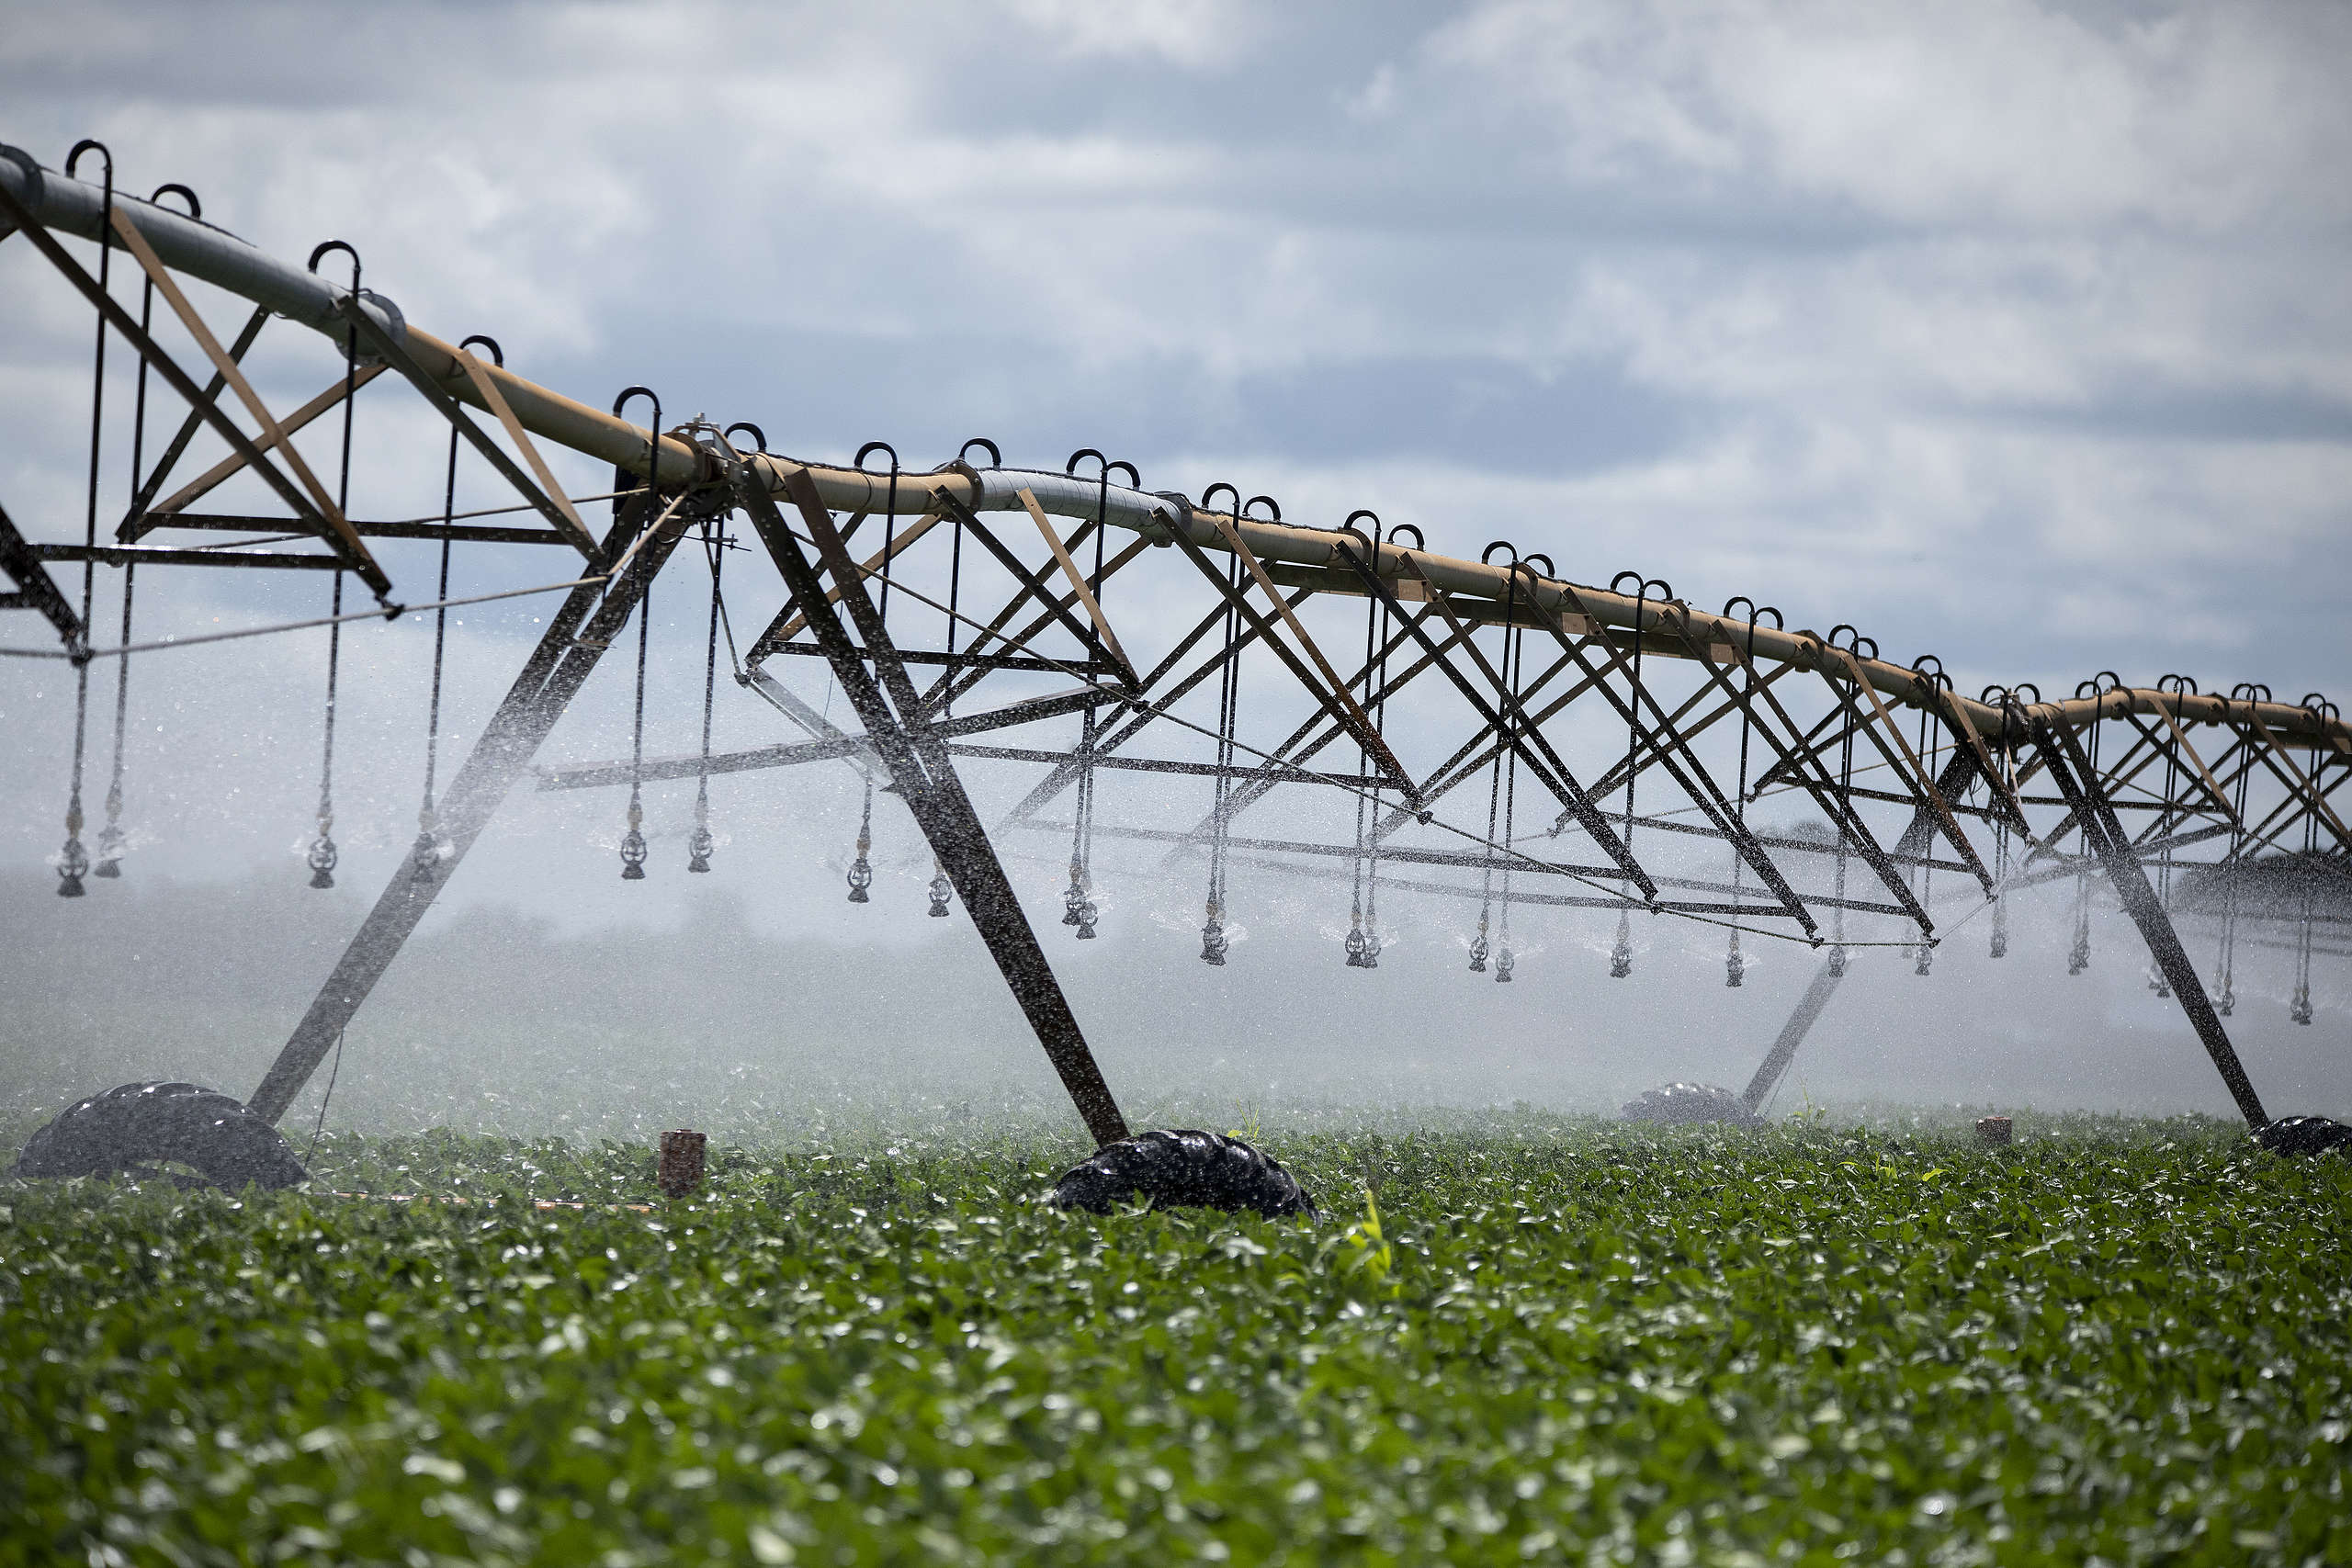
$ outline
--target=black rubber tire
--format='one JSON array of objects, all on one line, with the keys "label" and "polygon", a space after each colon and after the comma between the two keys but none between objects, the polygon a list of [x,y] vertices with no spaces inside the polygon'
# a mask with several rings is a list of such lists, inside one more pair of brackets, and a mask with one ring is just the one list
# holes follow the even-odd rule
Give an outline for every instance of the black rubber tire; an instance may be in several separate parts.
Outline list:
[{"label": "black rubber tire", "polygon": [[2352,1128],[2323,1116],[2293,1116],[2276,1119],[2253,1133],[2257,1144],[2274,1154],[2290,1156],[2312,1156],[2331,1152],[2352,1152]]},{"label": "black rubber tire", "polygon": [[1232,1212],[1253,1210],[1267,1218],[1317,1214],[1310,1195],[1279,1162],[1239,1139],[1196,1129],[1152,1130],[1104,1146],[1060,1177],[1049,1199],[1056,1207],[1101,1213],[1140,1196],[1153,1208],[1203,1207]]},{"label": "black rubber tire", "polygon": [[229,1096],[185,1082],[128,1083],[72,1106],[31,1136],[10,1174],[20,1178],[62,1179],[114,1175],[156,1162],[174,1162],[194,1168],[215,1185],[234,1190],[251,1184],[274,1190],[308,1181],[309,1174],[274,1126]]},{"label": "black rubber tire", "polygon": [[1763,1119],[1748,1108],[1738,1094],[1717,1086],[1677,1082],[1651,1090],[1623,1107],[1621,1114],[1623,1120],[1671,1124],[1721,1123],[1746,1126],[1760,1125]]}]

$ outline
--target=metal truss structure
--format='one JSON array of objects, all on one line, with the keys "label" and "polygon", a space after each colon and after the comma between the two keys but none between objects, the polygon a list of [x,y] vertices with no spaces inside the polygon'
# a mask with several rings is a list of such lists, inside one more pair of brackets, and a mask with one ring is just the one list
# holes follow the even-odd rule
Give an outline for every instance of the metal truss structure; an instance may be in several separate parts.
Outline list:
[{"label": "metal truss structure", "polygon": [[[1362,511],[1329,527],[1285,522],[1270,498],[1148,491],[1132,468],[1081,451],[1058,472],[1008,468],[986,440],[921,473],[877,442],[843,466],[779,457],[752,424],[666,423],[641,387],[603,412],[514,375],[487,338],[445,343],[361,284],[356,253],[334,241],[293,268],[205,222],[184,186],[139,200],[73,174],[88,142],[59,172],[0,147],[0,225],[97,314],[89,505],[78,540],[31,539],[0,511],[1,606],[45,617],[58,647],[8,651],[74,660],[80,700],[61,892],[119,871],[121,718],[131,657],[202,639],[133,640],[133,580],[158,568],[333,572],[338,610],[320,626],[447,607],[455,547],[542,545],[561,560],[560,609],[446,790],[427,789],[422,831],[249,1104],[280,1118],[514,787],[630,789],[622,875],[644,876],[643,786],[698,780],[689,871],[709,868],[712,777],[818,763],[846,765],[904,802],[938,861],[930,913],[961,901],[1098,1141],[1127,1130],[1005,869],[999,847],[1044,840],[1070,849],[1062,924],[1091,938],[1110,856],[1203,878],[1202,959],[1227,962],[1234,867],[1348,886],[1344,966],[1378,967],[1383,899],[1458,900],[1474,972],[1513,978],[1512,913],[1582,908],[1617,915],[1611,973],[1630,971],[1635,916],[1721,927],[1727,985],[1743,983],[1743,941],[1792,940],[1824,951],[1823,967],[1744,1096],[1759,1108],[1859,947],[1901,948],[1922,976],[1957,924],[1986,913],[1992,953],[2006,950],[2008,900],[2047,884],[2074,898],[2076,971],[2087,964],[2094,887],[2110,889],[2250,1124],[2269,1119],[2226,1033],[2237,943],[2283,940],[2297,951],[2296,1021],[2308,1022],[2311,959],[2341,953],[2352,840],[2336,797],[2352,770],[2352,728],[2317,694],[2286,703],[2259,686],[2208,694],[2184,675],[2131,687],[2106,671],[2065,694],[2000,686],[1964,695],[1929,656],[1901,664],[1849,626],[1816,634],[1742,599],[1710,614],[1634,572],[1593,588],[1502,542],[1459,558]],[[711,606],[701,751],[673,758],[643,754],[647,590],[681,556],[708,563]],[[349,499],[353,400],[379,380],[447,431],[451,487],[440,517],[368,522]],[[639,741],[627,760],[537,768],[542,741],[635,616]],[[298,409],[269,409],[239,367],[272,316],[311,330],[332,378]],[[115,670],[117,773],[95,871],[81,838],[90,673]],[[721,629],[736,682],[772,706],[791,738],[749,751],[709,750]],[[756,544],[778,570],[786,596],[740,649],[720,574],[729,547]],[[403,606],[373,540],[439,541],[439,588]],[[549,444],[615,467],[610,495],[566,496],[543,457]],[[837,727],[792,689],[798,660],[820,660],[853,706],[855,727]],[[460,514],[453,505],[461,447],[513,492],[510,504]],[[963,773],[1023,769],[1035,782],[997,821],[985,820]],[[132,502],[100,537],[100,446],[130,452]],[[121,637],[103,647],[92,623],[96,566],[122,570]],[[278,511],[205,512],[204,498],[240,474],[266,487]],[[105,406],[107,344],[137,356],[135,406]],[[293,437],[338,414],[343,448],[324,479]],[[198,283],[252,310],[225,334],[189,298]],[[313,881],[333,881],[332,792],[322,786]],[[1184,602],[1176,624],[1121,615],[1122,604]],[[188,478],[181,459],[206,433],[220,459]],[[848,897],[868,899],[864,827]],[[348,257],[348,285],[319,275],[331,254]],[[378,607],[341,612],[350,578]],[[50,569],[80,568],[78,604]],[[612,502],[600,532],[580,507]],[[618,412],[642,397],[650,425]]]}]

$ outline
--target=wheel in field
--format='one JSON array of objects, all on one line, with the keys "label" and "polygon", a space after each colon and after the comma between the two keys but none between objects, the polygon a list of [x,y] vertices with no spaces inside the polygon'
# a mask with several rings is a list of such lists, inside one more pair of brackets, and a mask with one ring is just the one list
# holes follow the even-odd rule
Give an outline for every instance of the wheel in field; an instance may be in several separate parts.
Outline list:
[{"label": "wheel in field", "polygon": [[2276,1119],[2255,1132],[2254,1136],[2263,1147],[2281,1156],[2309,1156],[2330,1152],[2352,1152],[2352,1128],[2323,1116],[2292,1116]]},{"label": "wheel in field", "polygon": [[1317,1213],[1311,1198],[1282,1164],[1240,1140],[1204,1130],[1154,1130],[1106,1145],[1063,1175],[1054,1188],[1050,1200],[1057,1208],[1105,1213],[1138,1196],[1153,1207],[1204,1207],[1234,1212],[1250,1209],[1269,1218]]},{"label": "wheel in field", "polygon": [[125,1085],[74,1104],[31,1135],[11,1173],[20,1178],[52,1179],[112,1175],[153,1164],[175,1163],[193,1168],[213,1184],[234,1189],[251,1183],[268,1189],[291,1187],[308,1179],[308,1173],[273,1126],[229,1096],[186,1082],[153,1082]]},{"label": "wheel in field", "polygon": [[1623,1120],[1678,1124],[1721,1122],[1740,1125],[1760,1125],[1762,1119],[1747,1107],[1743,1100],[1731,1090],[1716,1086],[1676,1082],[1649,1091],[1621,1109]]}]

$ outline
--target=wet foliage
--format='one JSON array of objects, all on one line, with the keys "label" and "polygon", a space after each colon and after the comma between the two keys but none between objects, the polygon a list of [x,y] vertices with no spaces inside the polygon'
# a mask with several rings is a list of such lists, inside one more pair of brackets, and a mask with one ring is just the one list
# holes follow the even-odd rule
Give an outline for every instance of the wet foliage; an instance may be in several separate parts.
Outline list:
[{"label": "wet foliage", "polygon": [[[1029,1136],[785,1150],[714,1149],[709,1190],[676,1204],[654,1197],[650,1150],[450,1137],[327,1140],[310,1192],[243,1196],[88,1181],[0,1187],[0,1563],[993,1562],[2352,1562],[2351,1159],[2278,1160],[2217,1123],[2034,1122],[2001,1151],[1940,1131],[1647,1129],[1502,1120],[1486,1131],[1260,1131],[1326,1202],[1320,1223],[1191,1212],[1059,1214],[1037,1201],[1070,1148]],[[330,1197],[322,1187],[462,1201]]]}]

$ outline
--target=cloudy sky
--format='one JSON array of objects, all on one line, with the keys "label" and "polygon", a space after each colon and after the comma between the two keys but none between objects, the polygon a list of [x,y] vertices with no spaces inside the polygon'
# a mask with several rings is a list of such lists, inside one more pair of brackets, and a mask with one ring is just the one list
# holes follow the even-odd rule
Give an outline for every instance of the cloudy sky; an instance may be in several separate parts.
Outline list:
[{"label": "cloudy sky", "polygon": [[[1458,8],[1018,1],[1000,6],[87,6],[21,9],[0,39],[1,134],[52,162],[80,135],[107,139],[133,186],[186,179],[222,223],[291,258],[329,233],[358,243],[376,283],[444,336],[492,331],[524,371],[594,400],[644,381],[679,410],[760,421],[779,450],[835,455],[878,436],[926,465],[977,432],[1041,464],[1089,445],[1134,459],[1156,487],[1229,478],[1305,516],[1370,504],[1469,553],[1501,532],[1594,581],[1638,566],[1708,605],[1742,591],[1990,680],[2174,669],[2296,689],[2343,684],[2352,503],[2351,14],[2340,6],[1476,6]],[[74,455],[11,452],[12,490]]]},{"label": "cloudy sky", "polygon": [[[0,32],[0,136],[54,165],[79,136],[107,141],[131,189],[180,179],[202,192],[207,216],[294,262],[330,234],[359,246],[372,284],[443,337],[494,333],[519,372],[597,404],[632,381],[659,388],[670,412],[757,421],[777,451],[837,458],[877,436],[925,468],[976,434],[1044,467],[1087,445],[1135,462],[1152,489],[1231,481],[1314,522],[1367,505],[1464,556],[1504,536],[1590,583],[1636,567],[1707,608],[1747,592],[1811,627],[1852,621],[1901,660],[1936,651],[1965,687],[2030,677],[2057,691],[2098,669],[2344,692],[2352,654],[2352,10],[2337,5],[1477,5],[1454,7],[1016,0],[990,6],[19,6]],[[39,536],[79,533],[86,326],[21,243],[0,254],[0,498]],[[153,677],[180,708],[233,685],[249,698],[234,721],[182,739],[188,767],[311,747],[311,721],[253,716],[315,678],[256,654]],[[0,670],[5,721],[29,742],[0,764],[12,863],[53,852],[60,768],[56,671]],[[281,855],[303,829],[299,768],[279,787],[220,782],[206,815],[153,818],[161,863],[219,872],[247,852]],[[308,606],[293,591],[210,583],[156,589],[160,615]],[[529,627],[487,617],[461,635],[515,648]]]}]

